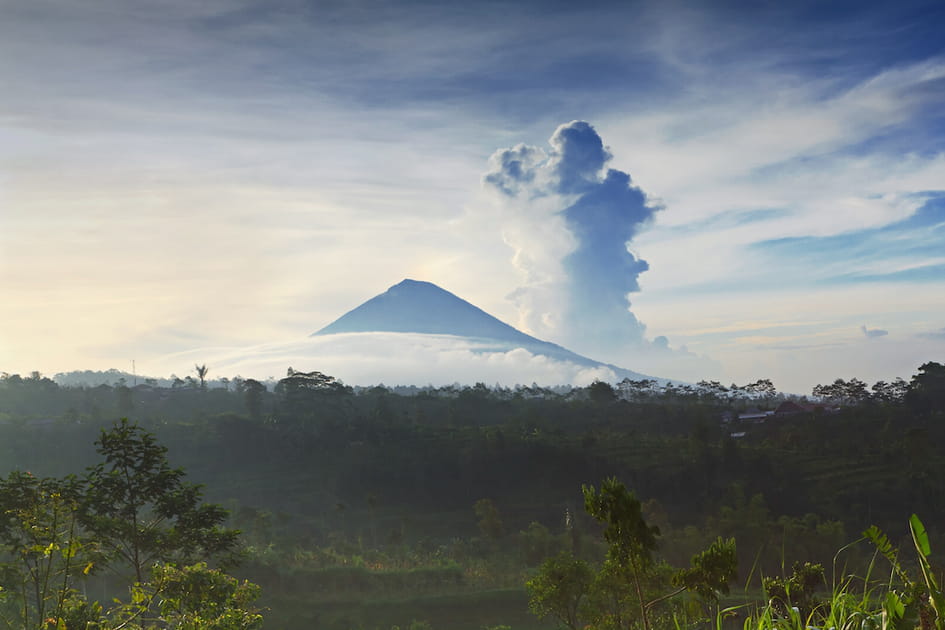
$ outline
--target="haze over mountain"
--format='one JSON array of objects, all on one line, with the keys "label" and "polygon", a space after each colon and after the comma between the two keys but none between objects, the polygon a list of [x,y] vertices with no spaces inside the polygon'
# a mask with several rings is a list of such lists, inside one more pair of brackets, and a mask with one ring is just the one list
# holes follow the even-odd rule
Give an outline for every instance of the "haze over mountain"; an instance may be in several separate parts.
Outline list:
[{"label": "haze over mountain", "polygon": [[532,337],[503,322],[470,303],[430,282],[406,279],[357,307],[312,335],[317,336],[348,333],[415,333],[429,335],[448,335],[467,338],[483,345],[481,352],[499,352],[521,347],[531,353],[583,366],[608,368],[621,378],[645,378],[641,374],[579,355],[558,345]]},{"label": "haze over mountain", "polygon": [[390,384],[417,385],[485,382],[507,385],[538,383],[544,385],[586,385],[597,379],[613,382],[626,378],[651,378],[630,370],[593,360],[555,344],[532,337],[503,322],[470,303],[432,283],[406,279],[374,297],[302,340],[240,348],[215,348],[195,350],[164,357],[160,362],[164,370],[188,374],[195,363],[207,363],[216,377],[238,375],[257,378],[281,378],[289,367],[302,371],[318,370],[333,375],[352,385]]}]

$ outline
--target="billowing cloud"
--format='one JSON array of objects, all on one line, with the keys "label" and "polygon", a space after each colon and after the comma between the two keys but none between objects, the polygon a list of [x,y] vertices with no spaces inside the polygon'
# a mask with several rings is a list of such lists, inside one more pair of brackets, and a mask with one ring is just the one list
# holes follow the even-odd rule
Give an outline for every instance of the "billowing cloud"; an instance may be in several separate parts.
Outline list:
[{"label": "billowing cloud", "polygon": [[630,312],[629,294],[640,290],[638,276],[649,268],[646,262],[630,251],[629,243],[660,207],[650,201],[625,172],[606,167],[612,156],[593,126],[581,120],[560,125],[549,140],[550,149],[521,145],[498,151],[491,157],[491,170],[482,178],[486,187],[496,192],[503,210],[502,220],[504,241],[514,249],[513,262],[522,274],[523,285],[511,295],[519,308],[520,324],[533,333],[600,357],[617,359],[619,351],[643,346],[645,326]]},{"label": "billowing cloud", "polygon": [[875,328],[871,329],[864,325],[860,327],[862,332],[867,338],[873,338],[882,337],[888,335],[888,331],[883,329],[879,329]]}]

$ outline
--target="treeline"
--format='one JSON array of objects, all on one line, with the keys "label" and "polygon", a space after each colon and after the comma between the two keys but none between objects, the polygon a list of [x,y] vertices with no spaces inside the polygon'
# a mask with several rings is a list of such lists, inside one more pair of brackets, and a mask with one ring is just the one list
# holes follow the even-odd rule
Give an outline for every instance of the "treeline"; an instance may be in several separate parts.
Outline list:
[{"label": "treeline", "polygon": [[[440,398],[456,398],[461,396],[488,397],[500,400],[533,399],[566,400],[587,398],[599,402],[621,399],[632,402],[658,402],[670,404],[708,404],[742,409],[749,406],[769,406],[785,400],[808,400],[793,394],[780,393],[770,379],[761,379],[742,385],[703,380],[693,385],[652,379],[625,379],[613,385],[598,381],[587,387],[522,385],[511,387],[478,383],[472,386],[452,385],[440,387],[397,386],[393,387],[352,388],[321,372],[301,372],[289,368],[285,379],[260,381],[238,376],[209,379],[207,365],[195,365],[194,376],[178,377],[174,375],[169,379],[141,378],[117,370],[59,373],[52,380],[35,371],[26,377],[7,373],[0,374],[0,385],[7,388],[6,404],[16,407],[13,392],[20,387],[25,394],[21,411],[36,413],[45,407],[36,405],[36,394],[47,396],[59,390],[82,392],[83,396],[60,396],[59,404],[44,408],[77,416],[80,409],[87,413],[103,411],[100,404],[109,391],[114,392],[119,412],[124,411],[145,392],[168,390],[183,398],[190,392],[223,391],[242,397],[246,412],[253,417],[261,413],[266,391],[297,399],[300,392],[364,394],[381,391],[400,396],[420,396]],[[810,395],[810,401],[848,406],[868,403],[895,404],[906,402],[918,410],[928,412],[941,405],[945,366],[933,361],[920,366],[910,382],[898,377],[891,382],[879,381],[871,385],[855,377],[848,380],[839,378],[831,383],[814,385]]]},{"label": "treeline", "polygon": [[[223,384],[204,378],[170,388],[150,383],[65,387],[39,375],[0,378],[0,467],[59,477],[95,464],[94,440],[119,417],[129,417],[157,436],[174,465],[185,467],[194,481],[205,484],[208,499],[225,505],[253,551],[245,570],[272,598],[284,594],[283,610],[327,584],[342,583],[337,598],[380,591],[399,596],[411,591],[460,593],[470,588],[514,588],[521,605],[521,575],[551,555],[578,545],[590,560],[600,553],[598,527],[582,511],[581,485],[616,476],[640,498],[646,521],[660,527],[662,557],[680,567],[719,536],[737,538],[740,573],[776,574],[795,559],[830,564],[835,551],[872,523],[902,535],[904,515],[919,511],[926,520],[945,518],[945,454],[936,446],[945,440],[944,366],[926,362],[894,397],[875,386],[867,398],[836,388],[821,397],[837,410],[740,422],[738,411],[751,407],[772,410],[786,398],[764,379],[735,389],[707,382],[691,386],[628,381],[562,390],[531,387],[352,388],[321,372],[291,372],[275,384],[234,378]],[[325,594],[324,608],[334,607],[351,611]]]},{"label": "treeline", "polygon": [[[909,382],[900,397],[854,397],[835,388],[832,395],[855,402],[827,418],[813,412],[751,425],[723,412],[751,406],[773,409],[782,399],[769,381],[762,380],[734,390],[710,383],[687,386],[628,381],[612,385],[600,382],[563,392],[536,387],[492,388],[485,386],[426,388],[406,396],[384,387],[355,390],[320,372],[292,372],[269,388],[255,380],[233,378],[223,388],[207,384],[167,388],[147,384],[65,388],[40,375],[0,379],[0,460],[9,466],[49,468],[53,475],[90,463],[90,444],[98,427],[126,416],[154,429],[201,479],[233,479],[232,468],[245,472],[250,481],[225,498],[305,513],[308,499],[295,503],[292,493],[270,498],[267,486],[277,479],[307,487],[313,496],[350,505],[359,521],[367,494],[377,495],[382,503],[421,509],[466,509],[476,499],[492,495],[527,513],[527,501],[563,508],[574,488],[587,480],[615,474],[630,481],[641,496],[658,500],[675,523],[700,523],[722,504],[734,505],[735,488],[748,498],[760,493],[774,513],[801,516],[811,512],[830,519],[851,521],[877,515],[901,523],[900,507],[870,500],[875,490],[862,481],[882,483],[906,503],[918,495],[937,493],[939,455],[932,446],[942,433],[943,365],[927,362]],[[31,433],[46,430],[54,442],[61,440],[58,463],[46,462]],[[327,529],[338,519],[325,515]]]}]

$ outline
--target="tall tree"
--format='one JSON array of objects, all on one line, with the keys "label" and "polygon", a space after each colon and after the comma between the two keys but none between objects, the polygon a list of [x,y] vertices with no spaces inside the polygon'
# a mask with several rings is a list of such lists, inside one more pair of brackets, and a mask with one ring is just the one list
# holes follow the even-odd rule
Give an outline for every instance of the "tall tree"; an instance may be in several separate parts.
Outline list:
[{"label": "tall tree", "polygon": [[918,373],[912,377],[906,397],[906,403],[915,410],[921,413],[940,413],[945,412],[945,365],[934,362],[927,362],[919,367]]},{"label": "tall tree", "polygon": [[227,512],[218,505],[202,503],[202,492],[200,486],[183,482],[184,470],[170,467],[166,457],[166,447],[159,445],[153,435],[123,418],[109,431],[103,431],[95,445],[105,461],[89,469],[86,479],[88,486],[84,519],[89,530],[102,542],[108,554],[108,562],[115,570],[129,566],[137,581],[143,582],[151,565],[157,561],[189,563],[201,558],[220,557],[228,561],[236,550],[238,531],[222,528]]},{"label": "tall tree", "polygon": [[642,624],[645,630],[650,630],[647,601],[643,591],[643,582],[645,575],[653,566],[652,555],[657,546],[658,528],[647,524],[643,518],[641,502],[627,488],[615,478],[604,479],[598,492],[591,484],[583,486],[585,508],[588,513],[605,526],[604,537],[609,545],[608,560],[619,574],[632,585],[638,600]]}]

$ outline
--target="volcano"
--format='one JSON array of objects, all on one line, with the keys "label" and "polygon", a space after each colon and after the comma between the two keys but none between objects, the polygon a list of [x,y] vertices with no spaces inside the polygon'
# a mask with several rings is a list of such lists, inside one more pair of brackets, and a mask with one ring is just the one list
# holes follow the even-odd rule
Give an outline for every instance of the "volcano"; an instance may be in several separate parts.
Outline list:
[{"label": "volcano", "polygon": [[370,299],[312,335],[364,332],[392,332],[453,335],[467,337],[488,338],[516,343],[544,343],[539,340],[519,331],[452,293],[428,282],[405,279],[385,292]]},{"label": "volcano", "polygon": [[638,373],[609,364],[602,363],[575,353],[559,345],[535,338],[505,323],[465,300],[429,282],[406,279],[345,314],[330,324],[312,334],[312,337],[340,334],[365,333],[411,333],[425,335],[445,335],[467,339],[477,344],[477,352],[507,352],[515,348],[521,348],[532,354],[585,367],[610,369],[617,377],[635,379],[650,378]]},{"label": "volcano", "polygon": [[235,348],[204,348],[168,356],[162,361],[168,373],[203,362],[217,374],[234,374],[261,379],[275,379],[286,373],[287,368],[305,371],[317,370],[336,377],[350,385],[448,385],[480,382],[510,386],[521,384],[585,386],[596,380],[615,382],[625,378],[636,380],[650,377],[616,366],[599,362],[552,343],[535,338],[503,322],[459,297],[431,283],[407,279],[365,302],[309,336],[298,340]]}]

